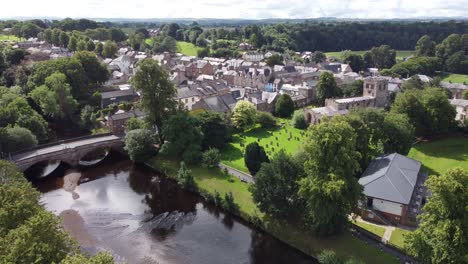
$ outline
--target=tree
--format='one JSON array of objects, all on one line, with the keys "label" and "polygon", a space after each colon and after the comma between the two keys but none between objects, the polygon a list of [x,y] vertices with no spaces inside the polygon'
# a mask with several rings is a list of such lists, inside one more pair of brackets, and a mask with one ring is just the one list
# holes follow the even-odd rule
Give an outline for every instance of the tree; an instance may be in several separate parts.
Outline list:
[{"label": "tree", "polygon": [[402,93],[398,94],[392,106],[391,111],[393,112],[407,115],[411,123],[415,128],[415,132],[416,136],[423,136],[427,137],[447,133],[455,127],[455,119],[456,113],[454,108],[450,103],[444,90],[437,88],[432,88],[430,87],[423,90],[409,90]]},{"label": "tree", "polygon": [[344,86],[342,90],[343,90],[343,96],[346,97],[355,97],[362,96],[363,92],[364,83],[363,80],[357,80],[353,82]]},{"label": "tree", "polygon": [[465,263],[468,258],[468,253],[466,249],[468,246],[468,215],[466,211],[468,207],[468,172],[460,168],[449,169],[443,176],[430,176],[426,183],[428,190],[431,195],[423,208],[423,212],[420,216],[420,223],[418,229],[408,235],[405,240],[406,246],[410,254],[415,256],[419,260],[424,263]]},{"label": "tree", "polygon": [[353,71],[358,73],[364,70],[365,70],[365,65],[364,60],[361,55],[357,54],[349,53],[344,58],[343,62],[348,64],[352,67],[351,68]]},{"label": "tree", "polygon": [[87,49],[87,42],[84,40],[82,39],[78,41],[76,49],[78,50],[76,51],[86,51]]},{"label": "tree", "polygon": [[462,96],[463,99],[468,100],[468,90],[464,90],[466,91],[463,91]]},{"label": "tree", "polygon": [[445,38],[441,43],[436,46],[436,56],[440,58],[441,58],[444,63],[448,58],[457,52],[462,50],[463,46],[462,40],[460,35],[456,34],[452,34]]},{"label": "tree", "polygon": [[326,56],[323,52],[319,51],[315,51],[312,56],[312,61],[316,63],[320,63],[326,61],[327,57]]},{"label": "tree", "polygon": [[225,193],[224,199],[222,202],[222,207],[229,212],[233,212],[234,213],[238,211],[239,207],[236,203],[235,203],[233,194],[230,191]]},{"label": "tree", "polygon": [[118,49],[118,48],[115,42],[108,40],[108,42],[107,40],[103,46],[102,55],[103,56],[106,58],[113,58]]},{"label": "tree", "polygon": [[196,115],[195,117],[197,120],[198,126],[200,127],[203,137],[201,145],[203,150],[206,150],[210,148],[214,148],[221,149],[225,147],[230,137],[230,133],[228,125],[224,116],[220,113],[212,111],[207,111]]},{"label": "tree", "polygon": [[464,51],[458,51],[447,58],[446,63],[446,67],[447,71],[455,73],[466,74],[468,73],[468,68],[467,70],[468,64],[468,58],[465,54]]},{"label": "tree", "polygon": [[251,103],[247,101],[239,101],[234,108],[232,113],[231,120],[232,123],[235,128],[244,131],[252,127],[255,123],[256,111],[255,106]]},{"label": "tree", "polygon": [[321,252],[318,257],[318,260],[320,264],[343,264],[343,262],[335,252],[330,250],[325,250]]},{"label": "tree", "polygon": [[389,46],[387,45],[382,45],[378,47],[374,47],[369,51],[364,54],[364,60],[366,64],[366,68],[370,68],[373,67],[381,69],[390,68],[394,65],[396,64],[396,51]]},{"label": "tree", "polygon": [[334,77],[332,73],[328,72],[323,72],[320,76],[319,81],[317,87],[317,99],[322,106],[325,102],[325,99],[336,97],[340,96],[340,92],[338,88]]},{"label": "tree", "polygon": [[414,140],[415,128],[411,123],[407,115],[394,113],[388,113],[385,117],[383,124],[384,137],[383,144],[385,153],[391,153],[395,152],[399,153],[403,155],[407,155],[413,144]]},{"label": "tree", "polygon": [[109,253],[105,252],[100,252],[90,257],[85,256],[81,254],[68,254],[66,258],[62,260],[61,264],[80,264],[84,263],[93,264],[114,264],[114,260],[113,256]]},{"label": "tree", "polygon": [[94,50],[96,54],[101,55],[102,55],[103,50],[104,48],[104,44],[103,46],[102,42],[98,42],[96,45],[95,50]]},{"label": "tree", "polygon": [[308,158],[305,164],[305,177],[300,182],[300,186],[299,195],[306,201],[307,207],[307,221],[315,232],[320,235],[329,235],[338,233],[344,230],[347,223],[348,216],[357,206],[358,200],[362,199],[362,186],[357,182],[357,178],[353,176],[359,169],[359,153],[355,150],[356,144],[357,134],[349,124],[341,119],[335,118],[328,122],[323,122],[316,126],[312,126],[309,132],[309,136],[305,144],[305,152]]},{"label": "tree", "polygon": [[45,61],[34,64],[33,68],[32,73],[29,77],[28,86],[31,90],[35,88],[44,84],[47,77],[48,77],[54,73],[63,73],[67,78],[67,83],[69,83],[71,87],[73,96],[78,97],[84,92],[86,92],[87,82],[86,74],[80,62],[75,58],[60,58],[58,59]]},{"label": "tree", "polygon": [[94,53],[87,51],[80,51],[75,53],[74,57],[79,61],[82,66],[87,78],[88,83],[97,85],[105,82],[109,79],[110,75],[109,71],[107,68],[107,66],[99,61]]},{"label": "tree", "polygon": [[280,95],[280,96],[275,104],[275,113],[280,117],[285,118],[289,118],[294,112],[295,106],[293,101],[289,94],[284,94]]},{"label": "tree", "polygon": [[45,79],[45,84],[33,90],[30,94],[31,98],[41,107],[41,109],[44,114],[53,118],[62,118],[66,117],[70,118],[74,112],[78,104],[78,102],[72,97],[71,92],[71,88],[67,81],[67,79],[65,75],[61,73],[54,73]]},{"label": "tree", "polygon": [[283,57],[279,54],[274,54],[266,60],[266,64],[271,67],[274,67],[276,65],[284,65],[283,62]]},{"label": "tree", "polygon": [[263,163],[268,163],[269,159],[265,152],[264,148],[258,145],[258,143],[254,142],[249,144],[245,147],[244,160],[246,166],[251,174],[254,175],[259,171],[262,164]]},{"label": "tree", "polygon": [[417,41],[415,49],[415,55],[419,57],[424,56],[428,56],[430,57],[435,55],[435,42],[431,40],[431,39],[428,35],[424,35]]},{"label": "tree", "polygon": [[304,115],[304,111],[302,110],[299,111],[299,110],[294,113],[294,114],[291,122],[292,126],[298,129],[304,129],[308,128],[309,125],[306,120]]},{"label": "tree", "polygon": [[77,45],[78,41],[76,37],[73,34],[69,39],[68,46],[67,46],[70,51],[76,51],[77,49]]},{"label": "tree", "polygon": [[131,80],[132,85],[134,86],[136,90],[141,92],[142,96],[141,104],[147,115],[146,117],[148,125],[156,128],[161,144],[163,144],[164,140],[163,134],[161,133],[164,122],[177,110],[178,105],[175,99],[177,95],[176,90],[168,78],[168,74],[155,60],[149,59],[145,59],[138,64],[138,69]]},{"label": "tree", "polygon": [[144,129],[137,129],[128,132],[125,136],[124,141],[124,148],[127,152],[131,160],[138,162],[145,162],[155,154],[154,144],[158,143],[157,142],[153,134],[150,130]]},{"label": "tree", "polygon": [[193,164],[201,160],[201,146],[202,136],[200,128],[197,125],[196,119],[185,112],[180,112],[171,116],[164,126],[163,125],[162,133],[167,141],[164,147],[164,152],[169,155],[179,159],[182,158],[187,164]]},{"label": "tree", "polygon": [[221,158],[221,155],[218,149],[214,148],[211,148],[207,150],[203,153],[202,161],[203,159],[203,164],[209,168],[217,168]]},{"label": "tree", "polygon": [[35,146],[39,143],[35,135],[29,130],[22,127],[16,126],[14,127],[0,128],[3,130],[0,137],[0,151],[2,152],[9,153],[17,151]]},{"label": "tree", "polygon": [[0,254],[5,263],[58,263],[67,256],[69,252],[76,248],[76,244],[65,231],[59,228],[60,225],[57,217],[51,213],[44,210],[38,210],[34,215],[26,220],[23,224],[16,228],[9,231],[5,237],[0,238],[0,244],[9,246],[0,248]]},{"label": "tree", "polygon": [[80,121],[82,126],[90,130],[97,126],[97,113],[95,113],[95,108],[89,105],[85,105],[81,110],[80,117]]},{"label": "tree", "polygon": [[161,43],[160,46],[161,51],[167,52],[174,53],[177,51],[177,42],[174,38],[167,36],[169,37],[165,37]]},{"label": "tree", "polygon": [[250,186],[253,198],[259,209],[263,212],[279,218],[286,219],[296,216],[304,210],[304,202],[298,195],[299,186],[298,182],[303,176],[303,165],[293,158],[284,152],[284,150],[280,150],[277,154],[275,154],[269,163],[263,163],[260,169],[255,175],[255,185]]},{"label": "tree", "polygon": [[67,48],[68,45],[70,40],[68,39],[70,39],[67,33],[62,31],[63,32],[60,32],[59,38],[60,46],[64,48]]},{"label": "tree", "polygon": [[127,132],[138,129],[144,129],[145,127],[145,122],[141,119],[134,117],[132,117],[126,121],[125,126]]},{"label": "tree", "polygon": [[177,174],[177,182],[182,186],[185,188],[192,189],[196,187],[195,181],[191,170],[188,169],[183,161],[180,163],[180,167]]},{"label": "tree", "polygon": [[210,48],[208,47],[204,47],[206,48],[200,49],[197,51],[197,57],[202,58],[211,56],[210,55]]},{"label": "tree", "polygon": [[262,128],[271,128],[276,126],[276,120],[271,113],[265,112],[259,111],[261,112],[257,112],[256,121]]}]

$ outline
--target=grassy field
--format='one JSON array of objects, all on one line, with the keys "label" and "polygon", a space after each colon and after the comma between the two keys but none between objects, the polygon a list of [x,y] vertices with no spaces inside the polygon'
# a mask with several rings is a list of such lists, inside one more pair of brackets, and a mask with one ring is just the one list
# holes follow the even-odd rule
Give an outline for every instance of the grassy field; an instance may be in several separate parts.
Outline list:
[{"label": "grassy field", "polygon": [[[408,57],[413,54],[414,51],[408,50],[397,50],[396,52],[396,56],[397,60],[403,60],[403,58]],[[336,52],[327,52],[325,53],[327,57],[335,57],[339,59],[342,59],[346,52],[344,51],[338,51]],[[357,54],[363,56],[366,51],[349,51],[350,53]]]},{"label": "grassy field", "polygon": [[241,134],[237,134],[233,136],[233,140],[222,152],[222,157],[221,162],[224,164],[244,172],[249,172],[245,166],[243,157],[244,149],[249,143],[258,142],[260,146],[264,147],[269,157],[271,157],[282,148],[288,153],[292,154],[296,151],[305,139],[305,131],[297,129],[289,125],[290,120],[284,120],[282,126],[271,129],[267,129],[258,127]]},{"label": "grassy field", "polygon": [[196,46],[193,44],[189,42],[178,41],[177,44],[177,51],[187,56],[197,56],[198,49],[199,50],[201,50],[201,48]]},{"label": "grassy field", "polygon": [[362,222],[358,221],[353,221],[353,225],[354,224],[368,231],[377,235],[377,236],[381,237],[383,236],[385,232],[385,228],[383,227],[378,226]]},{"label": "grassy field", "polygon": [[6,35],[0,34],[0,41],[18,41],[19,39],[18,37],[11,35]]},{"label": "grassy field", "polygon": [[451,168],[456,167],[460,167],[468,171],[468,138],[458,137],[453,137],[451,138],[443,139],[425,143],[419,143],[412,148],[409,153],[408,156],[421,162],[424,166],[423,170],[431,174],[441,175]]},{"label": "grassy field", "polygon": [[[355,238],[348,231],[341,235],[327,238],[319,238],[314,236],[309,232],[300,224],[290,224],[274,220],[261,213],[256,206],[249,190],[249,185],[232,176],[225,177],[219,169],[211,169],[193,166],[189,168],[192,170],[198,188],[212,194],[217,190],[223,197],[226,192],[232,192],[235,201],[239,206],[241,216],[245,219],[252,217],[257,217],[261,219],[267,232],[287,243],[299,249],[308,254],[316,256],[321,251],[327,249],[331,249],[341,256],[354,256],[368,263],[394,264],[398,263],[397,259],[371,246],[362,240]],[[160,158],[155,158],[147,163],[170,177],[175,177],[178,167],[178,163],[173,161],[164,160]]]},{"label": "grassy field", "polygon": [[395,245],[401,248],[404,248],[404,234],[407,234],[411,232],[412,231],[405,230],[400,228],[396,228],[392,233],[391,237],[390,238],[390,243]]},{"label": "grassy field", "polygon": [[446,73],[444,73],[440,75],[442,79],[442,81],[446,82],[459,83],[463,83],[468,84],[468,75],[458,74]]}]

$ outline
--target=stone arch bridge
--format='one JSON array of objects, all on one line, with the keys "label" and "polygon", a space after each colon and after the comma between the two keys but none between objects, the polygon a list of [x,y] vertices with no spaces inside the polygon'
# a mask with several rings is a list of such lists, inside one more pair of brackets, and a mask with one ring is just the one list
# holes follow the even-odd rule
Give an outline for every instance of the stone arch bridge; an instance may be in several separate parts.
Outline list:
[{"label": "stone arch bridge", "polygon": [[111,149],[121,151],[123,146],[122,138],[111,134],[106,134],[102,135],[97,135],[81,137],[37,146],[33,148],[10,154],[9,160],[13,162],[23,171],[38,163],[46,161],[60,161],[68,164],[73,167],[78,166],[79,165],[79,161],[89,153],[95,150],[102,149]]}]

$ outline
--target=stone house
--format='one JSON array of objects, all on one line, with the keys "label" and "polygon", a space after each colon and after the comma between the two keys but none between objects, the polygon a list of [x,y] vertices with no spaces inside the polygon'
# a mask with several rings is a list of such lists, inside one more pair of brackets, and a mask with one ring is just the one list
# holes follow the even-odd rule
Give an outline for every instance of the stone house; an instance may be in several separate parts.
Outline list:
[{"label": "stone house", "polygon": [[177,89],[177,99],[180,103],[184,105],[187,110],[191,111],[193,107],[193,105],[201,99],[201,94],[196,89],[192,89],[188,87],[181,87]]},{"label": "stone house", "polygon": [[135,117],[141,119],[143,119],[146,115],[144,112],[138,109],[134,109],[127,112],[112,115],[108,117],[108,119],[107,124],[109,128],[114,135],[121,135],[125,134],[125,129],[126,123],[130,118]]},{"label": "stone house", "polygon": [[133,88],[128,89],[105,92],[101,93],[101,108],[105,108],[110,105],[113,104],[117,104],[117,105],[123,102],[134,102],[139,100],[139,96],[136,91],[135,92]]},{"label": "stone house", "polygon": [[456,118],[455,118],[457,121],[464,122],[467,120],[468,120],[468,100],[460,99],[453,99],[449,102],[455,107],[456,111]]}]

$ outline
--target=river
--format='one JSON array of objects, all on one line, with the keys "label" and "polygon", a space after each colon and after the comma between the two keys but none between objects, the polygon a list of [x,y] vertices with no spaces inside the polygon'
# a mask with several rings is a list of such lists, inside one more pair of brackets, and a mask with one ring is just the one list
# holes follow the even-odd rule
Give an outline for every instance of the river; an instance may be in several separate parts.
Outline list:
[{"label": "river", "polygon": [[144,166],[137,166],[124,157],[113,155],[96,166],[74,170],[70,170],[61,166],[54,174],[32,182],[42,193],[41,201],[47,209],[62,217],[65,229],[78,240],[83,250],[94,253],[100,250],[106,250],[112,253],[117,260],[132,263],[198,263],[202,264],[219,263],[317,263],[314,259],[240,220],[222,212],[215,207],[205,202],[198,196],[183,190],[172,181]]}]

